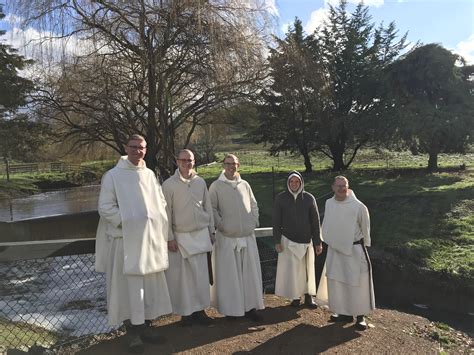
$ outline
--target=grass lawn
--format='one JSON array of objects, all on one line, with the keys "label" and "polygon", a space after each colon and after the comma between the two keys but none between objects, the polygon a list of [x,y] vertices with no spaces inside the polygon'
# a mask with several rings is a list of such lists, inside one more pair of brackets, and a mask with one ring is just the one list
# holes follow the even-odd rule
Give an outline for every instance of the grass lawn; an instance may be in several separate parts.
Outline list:
[{"label": "grass lawn", "polygon": [[40,327],[32,325],[26,323],[16,322],[0,318],[0,353],[2,350],[2,346],[8,344],[8,348],[30,347],[36,344],[37,345],[47,347],[48,345],[56,343],[59,338],[59,335]]},{"label": "grass lawn", "polygon": [[[345,172],[358,198],[368,206],[371,216],[373,247],[389,252],[398,258],[402,263],[408,261],[423,267],[463,278],[474,279],[474,154],[460,155],[439,155],[440,172],[432,174],[426,173],[427,155],[416,156],[406,153],[367,150],[361,152],[349,170]],[[265,151],[247,151],[236,152],[241,162],[241,176],[251,184],[259,204],[261,227],[271,226],[271,213],[273,196],[285,188],[287,172],[291,170],[304,170],[302,157],[282,154],[278,157],[272,157]],[[63,173],[14,174],[10,182],[0,178],[0,198],[29,194],[39,191],[38,184],[44,181],[53,185],[55,181],[71,181],[82,183],[80,173]],[[335,174],[329,171],[330,160],[322,155],[314,155],[312,160],[314,172],[305,175],[305,189],[316,196],[319,208],[323,212],[325,200],[332,196],[330,185]],[[216,179],[223,168],[219,163],[199,168],[198,172],[209,184]],[[114,163],[109,162],[91,162],[89,166],[98,178]],[[467,165],[466,171],[458,169],[461,164]],[[218,157],[221,161],[225,153],[219,153]]]},{"label": "grass lawn", "polygon": [[[439,173],[430,174],[425,171],[427,158],[395,153],[376,154],[370,151],[363,153],[351,169],[343,173],[348,177],[357,197],[367,205],[371,214],[372,236],[373,247],[381,249],[394,255],[402,262],[410,262],[422,267],[470,280],[474,280],[474,170],[472,166],[474,162],[474,154],[464,155],[442,155],[439,160],[441,169]],[[251,185],[258,201],[260,210],[260,226],[271,226],[271,212],[273,195],[285,189],[287,172],[293,169],[304,170],[301,159],[285,156],[279,158],[271,157],[263,152],[244,152],[237,155],[241,158],[241,174]],[[326,199],[332,196],[330,188],[335,173],[328,171],[329,161],[320,156],[313,159],[315,172],[305,175],[305,189],[316,196],[320,212],[323,212]],[[222,169],[221,164],[198,169],[199,173],[210,183],[215,180]],[[467,164],[467,170],[457,169],[462,164]]]}]

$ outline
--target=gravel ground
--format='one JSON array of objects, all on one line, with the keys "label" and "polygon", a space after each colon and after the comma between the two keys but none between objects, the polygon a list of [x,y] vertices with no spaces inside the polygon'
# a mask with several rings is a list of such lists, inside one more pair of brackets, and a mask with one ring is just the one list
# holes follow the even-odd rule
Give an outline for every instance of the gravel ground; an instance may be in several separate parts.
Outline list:
[{"label": "gravel ground", "polygon": [[[474,354],[474,340],[466,334],[455,330],[443,324],[430,322],[427,318],[387,309],[377,309],[368,319],[370,327],[365,332],[357,331],[352,324],[340,324],[328,323],[330,312],[322,307],[315,310],[290,307],[287,301],[273,295],[265,295],[266,308],[262,313],[264,320],[260,323],[253,323],[245,318],[234,320],[225,319],[213,309],[208,309],[208,314],[215,318],[213,324],[207,327],[198,325],[187,327],[180,326],[179,316],[167,316],[155,321],[156,331],[163,335],[165,342],[159,345],[146,345],[146,354],[231,354],[307,354],[324,353],[331,354],[368,353],[410,354],[457,353]],[[61,353],[100,354],[127,354],[127,342],[123,332],[119,330],[113,333],[86,339],[80,344],[76,344],[72,347],[61,349]]]}]

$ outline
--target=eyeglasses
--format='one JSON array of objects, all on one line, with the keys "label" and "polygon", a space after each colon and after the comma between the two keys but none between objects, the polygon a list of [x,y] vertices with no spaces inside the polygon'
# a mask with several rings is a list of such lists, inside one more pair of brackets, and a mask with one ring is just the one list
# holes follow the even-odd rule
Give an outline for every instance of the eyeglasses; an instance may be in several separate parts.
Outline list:
[{"label": "eyeglasses", "polygon": [[131,145],[127,145],[130,149],[142,151],[146,150],[147,147],[145,146],[139,146]]},{"label": "eyeglasses", "polygon": [[176,159],[179,161],[190,163],[194,161],[194,159]]},{"label": "eyeglasses", "polygon": [[236,162],[231,163],[227,162],[224,162],[224,165],[229,166],[236,166],[240,164],[238,163],[234,163]]}]

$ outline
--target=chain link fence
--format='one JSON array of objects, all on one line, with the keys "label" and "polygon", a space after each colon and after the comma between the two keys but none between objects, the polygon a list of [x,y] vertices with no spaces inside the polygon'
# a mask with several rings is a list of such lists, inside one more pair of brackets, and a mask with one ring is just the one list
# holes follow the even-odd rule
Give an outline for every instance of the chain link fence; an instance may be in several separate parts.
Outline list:
[{"label": "chain link fence", "polygon": [[[4,262],[0,263],[0,352],[13,348],[26,350],[34,346],[56,350],[66,344],[72,344],[94,334],[108,333],[113,330],[107,323],[105,275],[94,271],[95,254],[82,254],[47,258]],[[257,239],[261,262],[264,292],[271,293],[274,289],[277,255],[274,249],[272,239],[268,234]]]}]

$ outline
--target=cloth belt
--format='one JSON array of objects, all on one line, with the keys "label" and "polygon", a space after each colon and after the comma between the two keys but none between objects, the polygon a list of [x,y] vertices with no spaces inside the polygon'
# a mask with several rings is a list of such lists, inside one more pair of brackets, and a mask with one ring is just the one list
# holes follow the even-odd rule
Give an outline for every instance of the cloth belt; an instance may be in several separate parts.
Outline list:
[{"label": "cloth belt", "polygon": [[369,272],[369,278],[370,276],[369,284],[371,289],[369,290],[370,294],[370,299],[371,305],[373,304],[372,295],[373,292],[372,291],[372,267],[370,259],[368,253],[367,249],[364,244],[364,240],[362,237],[360,240],[353,242],[353,245],[361,245],[365,258],[368,264]]}]

